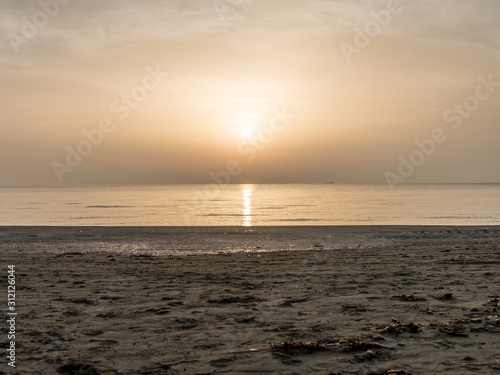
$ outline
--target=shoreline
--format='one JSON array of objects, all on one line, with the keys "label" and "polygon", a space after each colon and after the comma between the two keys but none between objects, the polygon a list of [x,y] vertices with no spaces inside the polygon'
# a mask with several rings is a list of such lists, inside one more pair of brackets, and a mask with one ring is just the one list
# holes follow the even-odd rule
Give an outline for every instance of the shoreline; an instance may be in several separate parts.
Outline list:
[{"label": "shoreline", "polygon": [[[5,265],[15,262],[17,318],[16,333],[16,373],[73,374],[215,374],[219,373],[334,374],[375,374],[400,369],[409,374],[437,374],[448,373],[493,374],[500,369],[500,326],[496,304],[499,297],[500,227],[349,227],[286,227],[236,228],[167,227],[115,228],[0,227],[0,257]],[[308,354],[291,350],[271,350],[276,344],[292,342],[314,342],[327,349]],[[165,252],[163,246],[184,248],[184,253]],[[393,319],[399,320],[400,334],[390,328]],[[415,332],[405,329],[410,322],[417,327]],[[356,340],[371,347],[352,345]],[[201,246],[210,253],[195,252]],[[248,251],[233,251],[242,246]],[[10,372],[6,365],[0,371]]]},{"label": "shoreline", "polygon": [[268,226],[246,227],[239,226],[223,227],[207,227],[193,226],[189,227],[157,226],[106,227],[96,226],[0,226],[0,251],[12,251],[14,246],[17,251],[44,252],[93,252],[116,253],[132,255],[144,253],[157,256],[166,255],[190,255],[213,254],[221,252],[256,252],[314,250],[322,249],[329,250],[352,248],[380,249],[410,238],[420,245],[438,244],[445,241],[451,236],[465,243],[474,244],[474,238],[489,235],[495,236],[500,235],[500,226],[406,226],[379,226],[368,225],[364,226]]}]

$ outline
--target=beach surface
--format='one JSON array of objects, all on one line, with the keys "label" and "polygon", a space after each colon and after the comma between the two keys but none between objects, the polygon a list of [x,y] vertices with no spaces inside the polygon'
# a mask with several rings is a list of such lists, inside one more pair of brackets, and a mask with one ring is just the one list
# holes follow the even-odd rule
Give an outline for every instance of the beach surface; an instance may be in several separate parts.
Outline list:
[{"label": "beach surface", "polygon": [[[2,280],[7,290],[7,265],[16,265],[16,369],[10,368],[4,355],[0,367],[0,374],[360,374],[500,374],[500,324],[497,307],[500,290],[500,226],[348,226],[304,227],[0,227],[0,255],[3,267]],[[0,343],[5,352],[9,347],[6,322]]]}]

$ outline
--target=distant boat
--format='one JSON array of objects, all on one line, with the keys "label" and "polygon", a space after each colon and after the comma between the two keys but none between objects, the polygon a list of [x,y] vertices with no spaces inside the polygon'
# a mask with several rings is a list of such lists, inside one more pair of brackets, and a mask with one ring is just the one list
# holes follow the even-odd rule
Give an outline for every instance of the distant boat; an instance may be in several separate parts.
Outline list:
[{"label": "distant boat", "polygon": [[334,184],[334,181],[329,181],[331,182],[325,182],[325,184]]}]

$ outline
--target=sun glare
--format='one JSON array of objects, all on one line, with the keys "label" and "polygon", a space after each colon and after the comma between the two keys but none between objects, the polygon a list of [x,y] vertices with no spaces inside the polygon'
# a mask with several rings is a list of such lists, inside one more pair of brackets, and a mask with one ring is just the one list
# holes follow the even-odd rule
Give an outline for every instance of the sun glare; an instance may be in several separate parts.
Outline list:
[{"label": "sun glare", "polygon": [[256,129],[260,124],[261,120],[261,116],[251,113],[240,113],[234,116],[233,124],[238,128],[242,135],[246,138],[250,138]]},{"label": "sun glare", "polygon": [[253,190],[251,185],[249,186],[244,186],[242,190],[243,210],[243,226],[252,226],[252,200]]}]

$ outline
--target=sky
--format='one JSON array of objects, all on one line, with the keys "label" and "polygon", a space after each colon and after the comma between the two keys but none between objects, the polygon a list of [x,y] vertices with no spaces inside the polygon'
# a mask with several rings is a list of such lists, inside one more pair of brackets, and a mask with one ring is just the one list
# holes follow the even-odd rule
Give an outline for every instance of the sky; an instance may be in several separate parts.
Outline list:
[{"label": "sky", "polygon": [[496,0],[362,0],[138,0],[3,0],[0,18],[0,186],[55,186],[98,184],[325,182],[398,184],[407,183],[475,183],[500,182],[500,146],[500,2]]}]

